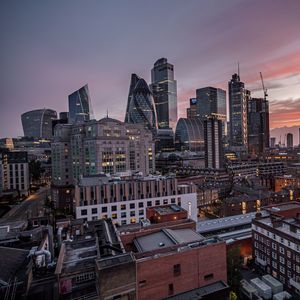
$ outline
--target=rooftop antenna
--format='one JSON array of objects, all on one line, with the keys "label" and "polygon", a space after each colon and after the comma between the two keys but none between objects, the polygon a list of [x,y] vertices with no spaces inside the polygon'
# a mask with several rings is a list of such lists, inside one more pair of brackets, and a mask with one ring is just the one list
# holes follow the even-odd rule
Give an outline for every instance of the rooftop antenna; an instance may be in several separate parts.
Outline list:
[{"label": "rooftop antenna", "polygon": [[108,117],[108,107],[107,109],[107,119]]},{"label": "rooftop antenna", "polygon": [[239,60],[238,63],[238,75],[240,78],[240,71]]}]

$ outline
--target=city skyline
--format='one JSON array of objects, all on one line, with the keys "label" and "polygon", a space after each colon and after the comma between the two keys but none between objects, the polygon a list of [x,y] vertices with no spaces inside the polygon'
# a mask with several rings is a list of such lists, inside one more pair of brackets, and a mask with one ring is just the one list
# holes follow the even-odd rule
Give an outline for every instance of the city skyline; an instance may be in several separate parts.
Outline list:
[{"label": "city skyline", "polygon": [[[163,18],[169,6],[167,1],[161,5],[159,11],[155,10],[156,5],[144,3],[140,4],[134,1],[118,3],[118,5],[103,3],[93,3],[87,7],[83,2],[46,3],[40,4],[36,1],[31,1],[25,4],[12,1],[3,5],[0,13],[2,25],[0,31],[3,38],[3,53],[0,59],[2,70],[0,85],[2,92],[1,102],[2,110],[0,125],[0,136],[22,136],[21,114],[26,111],[45,107],[59,111],[67,111],[69,94],[85,84],[89,84],[96,119],[103,118],[108,110],[110,116],[123,120],[127,102],[129,79],[130,73],[137,73],[150,83],[151,69],[155,61],[161,57],[166,57],[175,67],[175,76],[178,86],[178,117],[186,117],[186,109],[189,105],[189,98],[195,97],[196,89],[208,86],[212,86],[225,89],[233,73],[237,72],[237,61],[240,62],[240,77],[254,97],[263,97],[259,75],[259,71],[263,73],[270,100],[270,128],[285,126],[300,125],[299,111],[300,107],[300,39],[298,35],[299,21],[297,13],[300,3],[293,1],[265,1],[257,7],[258,1],[230,1],[225,3],[190,1],[190,5],[185,6],[180,2],[172,1],[171,14],[167,20]],[[249,14],[249,22],[238,14],[242,10]],[[121,30],[121,25],[132,16],[137,16],[135,22],[127,22]],[[157,20],[152,25],[151,20],[155,12]],[[11,126],[5,126],[11,119],[15,120]],[[133,51],[139,47],[144,51]],[[140,24],[139,29],[134,25]],[[106,27],[110,27],[109,34]]]}]

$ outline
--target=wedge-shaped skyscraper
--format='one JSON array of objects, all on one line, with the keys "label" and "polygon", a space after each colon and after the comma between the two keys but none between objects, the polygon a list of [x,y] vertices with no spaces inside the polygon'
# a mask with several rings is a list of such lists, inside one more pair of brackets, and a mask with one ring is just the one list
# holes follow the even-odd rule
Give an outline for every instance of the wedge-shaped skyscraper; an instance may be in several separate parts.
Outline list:
[{"label": "wedge-shaped skyscraper", "polygon": [[69,123],[73,124],[76,123],[80,123],[93,119],[93,114],[90,97],[89,92],[88,85],[86,85],[74,92],[68,96],[69,102]]}]

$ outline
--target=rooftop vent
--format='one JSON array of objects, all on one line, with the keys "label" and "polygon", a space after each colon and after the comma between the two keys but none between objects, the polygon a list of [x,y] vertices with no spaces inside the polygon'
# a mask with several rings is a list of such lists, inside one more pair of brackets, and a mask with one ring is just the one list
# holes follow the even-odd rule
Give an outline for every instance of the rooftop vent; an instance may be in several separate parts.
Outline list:
[{"label": "rooftop vent", "polygon": [[162,247],[166,245],[165,244],[164,242],[160,242],[158,245],[160,246],[158,247]]}]

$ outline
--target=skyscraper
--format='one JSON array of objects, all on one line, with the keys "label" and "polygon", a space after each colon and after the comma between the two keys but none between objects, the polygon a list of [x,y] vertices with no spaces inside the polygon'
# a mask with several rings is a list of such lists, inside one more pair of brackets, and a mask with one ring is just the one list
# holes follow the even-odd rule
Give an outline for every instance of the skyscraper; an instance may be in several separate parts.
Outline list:
[{"label": "skyscraper", "polygon": [[174,66],[168,62],[166,58],[161,58],[155,62],[154,67],[151,72],[151,87],[153,94],[157,115],[158,128],[164,129],[171,127],[174,131],[176,126],[177,120],[177,83],[174,79]]},{"label": "skyscraper", "polygon": [[247,103],[250,96],[250,91],[246,89],[244,83],[240,81],[240,76],[237,74],[233,74],[231,81],[228,82],[229,100],[230,124],[230,145],[233,147],[238,148],[242,150],[247,150],[248,137],[247,114]]},{"label": "skyscraper", "polygon": [[134,74],[132,74],[130,86],[126,113],[125,118],[125,123],[136,124],[143,124],[147,129],[152,130],[153,133],[156,132],[157,126],[157,119],[155,106],[152,93],[148,85],[144,79],[139,77]]},{"label": "skyscraper", "polygon": [[88,85],[86,85],[74,92],[68,96],[69,104],[69,123],[73,124],[76,123],[80,123],[93,119],[93,113],[89,92]]},{"label": "skyscraper", "polygon": [[276,142],[276,137],[271,137],[270,142],[270,148],[275,148]]},{"label": "skyscraper", "polygon": [[293,148],[293,134],[291,133],[287,133],[287,148]]},{"label": "skyscraper", "polygon": [[202,119],[206,119],[205,118],[213,115],[217,115],[220,119],[224,119],[225,122],[226,118],[226,91],[218,88],[210,87],[205,87],[196,90],[197,108],[197,112],[198,116]]},{"label": "skyscraper", "polygon": [[222,140],[222,121],[216,117],[208,117],[204,122],[204,132],[205,154],[205,167],[208,168],[219,169],[223,167],[224,158]]},{"label": "skyscraper", "polygon": [[22,125],[25,137],[31,137],[44,138],[48,139],[52,138],[52,121],[57,119],[57,112],[53,110],[44,108],[45,109],[38,109],[23,113],[21,116]]},{"label": "skyscraper", "polygon": [[269,104],[267,100],[263,98],[252,98],[248,100],[248,149],[249,153],[256,154],[260,154],[264,152],[269,146],[269,141],[270,137],[269,130]]}]

